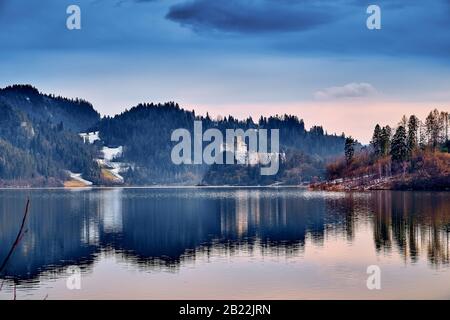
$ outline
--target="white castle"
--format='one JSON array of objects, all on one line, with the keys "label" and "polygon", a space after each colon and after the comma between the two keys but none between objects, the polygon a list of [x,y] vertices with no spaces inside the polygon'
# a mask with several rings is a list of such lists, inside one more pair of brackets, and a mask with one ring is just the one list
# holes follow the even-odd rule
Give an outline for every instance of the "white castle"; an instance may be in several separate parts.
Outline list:
[{"label": "white castle", "polygon": [[244,164],[253,166],[260,164],[266,164],[271,162],[271,159],[276,158],[283,162],[285,161],[285,153],[273,152],[268,153],[262,152],[249,151],[247,145],[244,140],[242,136],[239,135],[235,137],[235,144],[223,143],[220,149],[221,154],[227,152],[234,153],[234,156],[238,164]]},{"label": "white castle", "polygon": [[84,143],[89,143],[91,144],[98,140],[100,140],[99,135],[99,131],[96,131],[94,132],[80,133],[79,135],[83,140]]}]

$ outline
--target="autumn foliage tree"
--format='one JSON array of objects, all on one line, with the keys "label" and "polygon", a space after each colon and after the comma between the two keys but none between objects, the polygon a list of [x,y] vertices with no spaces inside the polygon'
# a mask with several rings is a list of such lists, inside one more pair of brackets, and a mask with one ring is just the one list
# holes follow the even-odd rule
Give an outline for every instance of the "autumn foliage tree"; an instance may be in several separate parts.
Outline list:
[{"label": "autumn foliage tree", "polygon": [[350,137],[345,140],[345,159],[339,160],[329,164],[327,168],[327,176],[332,179],[345,178],[381,179],[395,177],[407,185],[419,186],[418,181],[429,188],[450,186],[450,145],[448,129],[450,121],[448,112],[440,112],[436,109],[429,113],[423,123],[415,114],[409,117],[403,116],[393,135],[389,126],[381,127],[378,123],[375,127],[370,145],[357,152],[352,148],[354,140]]}]

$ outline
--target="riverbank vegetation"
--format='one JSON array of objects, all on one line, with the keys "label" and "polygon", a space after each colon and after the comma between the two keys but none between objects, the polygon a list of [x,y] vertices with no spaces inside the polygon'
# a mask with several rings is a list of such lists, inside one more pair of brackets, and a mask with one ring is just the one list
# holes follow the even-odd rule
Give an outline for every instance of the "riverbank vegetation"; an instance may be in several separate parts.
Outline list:
[{"label": "riverbank vegetation", "polygon": [[423,122],[413,114],[408,118],[404,116],[395,129],[385,126],[376,125],[370,145],[362,148],[359,152],[355,152],[354,141],[351,137],[346,139],[345,150],[345,156],[327,165],[327,181],[312,185],[313,189],[340,190],[401,189],[428,190],[450,190],[450,165],[449,116],[448,112],[441,112],[436,109],[429,113]]}]

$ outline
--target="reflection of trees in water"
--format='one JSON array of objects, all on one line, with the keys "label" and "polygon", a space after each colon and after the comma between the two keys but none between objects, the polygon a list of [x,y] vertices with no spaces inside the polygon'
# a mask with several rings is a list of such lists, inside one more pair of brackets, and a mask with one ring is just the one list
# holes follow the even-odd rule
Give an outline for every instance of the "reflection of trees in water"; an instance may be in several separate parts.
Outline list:
[{"label": "reflection of trees in water", "polygon": [[355,230],[355,226],[357,218],[357,212],[355,211],[358,206],[358,201],[361,199],[355,199],[355,193],[349,193],[347,194],[342,194],[342,196],[336,197],[325,198],[327,209],[326,221],[325,221],[327,228],[327,232],[343,236],[350,242],[354,240]]},{"label": "reflection of trees in water", "polygon": [[[325,235],[335,235],[353,243],[361,221],[373,224],[375,248],[378,252],[391,251],[397,248],[405,259],[414,263],[423,254],[433,265],[448,264],[448,232],[450,228],[449,193],[376,192],[372,193],[307,193],[300,191],[246,189],[229,191],[167,190],[120,190],[116,189],[65,194],[58,196],[50,192],[42,192],[32,198],[29,232],[11,262],[9,273],[21,279],[34,279],[43,271],[50,275],[52,271],[62,272],[64,266],[72,264],[90,266],[99,253],[121,257],[124,262],[147,269],[176,270],[181,264],[214,257],[244,255],[252,257],[261,255],[286,257],[297,256],[303,253],[306,242],[319,246],[323,245]],[[0,204],[0,243],[10,243],[14,238],[21,218],[8,213],[20,212],[23,206],[23,198],[2,196]],[[0,248],[0,258],[5,250]]]},{"label": "reflection of trees in water", "polygon": [[373,210],[374,232],[374,238],[377,251],[385,250],[390,251],[393,242],[405,260],[409,259],[412,262],[417,262],[421,254],[425,254],[432,265],[449,264],[449,240],[450,212],[449,197],[448,193],[424,193],[402,192],[375,192],[372,198],[371,209]]},{"label": "reflection of trees in water", "polygon": [[[96,238],[98,234],[96,227],[98,223],[98,206],[87,193],[86,196],[80,197],[67,196],[62,199],[49,201],[49,197],[31,197],[30,212],[27,223],[27,232],[14,252],[6,267],[5,277],[15,278],[25,280],[32,280],[42,272],[51,275],[62,270],[63,266],[74,264],[82,264],[87,265],[93,262],[98,245]],[[0,261],[6,255],[9,245],[13,243],[22,219],[21,213],[26,196],[18,197],[8,191],[4,191],[0,205]]]},{"label": "reflection of trees in water", "polygon": [[250,243],[256,240],[260,241],[262,247],[268,249],[276,247],[285,247],[300,248],[304,246],[306,235],[309,234],[313,242],[320,243],[323,241],[325,208],[323,201],[317,199],[313,199],[306,201],[302,198],[288,197],[281,193],[276,196],[270,196],[262,195],[257,191],[245,191],[247,192],[239,197],[221,200],[221,233],[220,237],[225,241],[232,242],[236,244],[241,242]]},{"label": "reflection of trees in water", "polygon": [[392,211],[391,203],[392,201],[390,192],[385,194],[376,192],[373,197],[373,200],[377,207],[374,214],[374,234],[375,246],[377,251],[383,250],[389,252],[391,251],[392,245],[390,230]]},{"label": "reflection of trees in water", "polygon": [[188,197],[176,197],[168,201],[137,202],[131,199],[123,199],[123,206],[126,213],[123,217],[122,233],[112,241],[109,237],[110,246],[121,252],[124,258],[144,266],[163,267],[173,268],[183,262],[188,262],[203,257],[241,254],[281,255],[285,256],[296,255],[303,250],[306,236],[309,235],[313,242],[319,244],[323,243],[324,225],[323,220],[327,209],[321,199],[306,201],[300,198],[286,197],[282,194],[275,196],[260,195],[259,191],[244,191],[237,192],[233,197],[206,198]]},{"label": "reflection of trees in water", "polygon": [[220,217],[217,212],[218,208],[216,202],[208,199],[186,198],[140,200],[124,197],[122,203],[122,209],[125,213],[122,218],[122,231],[118,236],[112,237],[105,234],[101,244],[110,246],[118,252],[129,262],[135,262],[143,266],[161,266],[172,267],[195,256],[194,249],[210,241],[220,232]]},{"label": "reflection of trees in water", "polygon": [[282,255],[288,256],[295,255],[304,250],[306,236],[310,237],[312,242],[319,244],[323,243],[325,207],[323,202],[318,199],[312,199],[307,201],[303,198],[288,196],[281,192],[275,196],[270,196],[260,191],[245,191],[240,197],[221,200],[221,232],[220,239],[222,243],[227,243],[232,253],[235,247],[246,246],[259,249],[261,254]]}]

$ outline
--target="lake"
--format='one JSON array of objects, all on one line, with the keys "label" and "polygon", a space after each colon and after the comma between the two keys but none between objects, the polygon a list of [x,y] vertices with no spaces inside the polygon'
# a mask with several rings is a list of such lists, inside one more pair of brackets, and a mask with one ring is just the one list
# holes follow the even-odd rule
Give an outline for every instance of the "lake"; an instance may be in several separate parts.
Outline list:
[{"label": "lake", "polygon": [[[305,299],[357,299],[450,298],[449,238],[450,226],[450,192],[406,192],[388,191],[341,193],[308,191],[302,188],[275,188],[128,188],[66,190],[62,189],[22,190],[0,190],[0,263],[4,259],[19,230],[27,197],[31,202],[27,230],[1,277],[0,299],[12,299],[15,291],[18,299]],[[367,284],[369,266],[379,266],[381,289],[368,290]],[[67,284],[74,270],[81,270],[80,289],[69,290]]]}]

